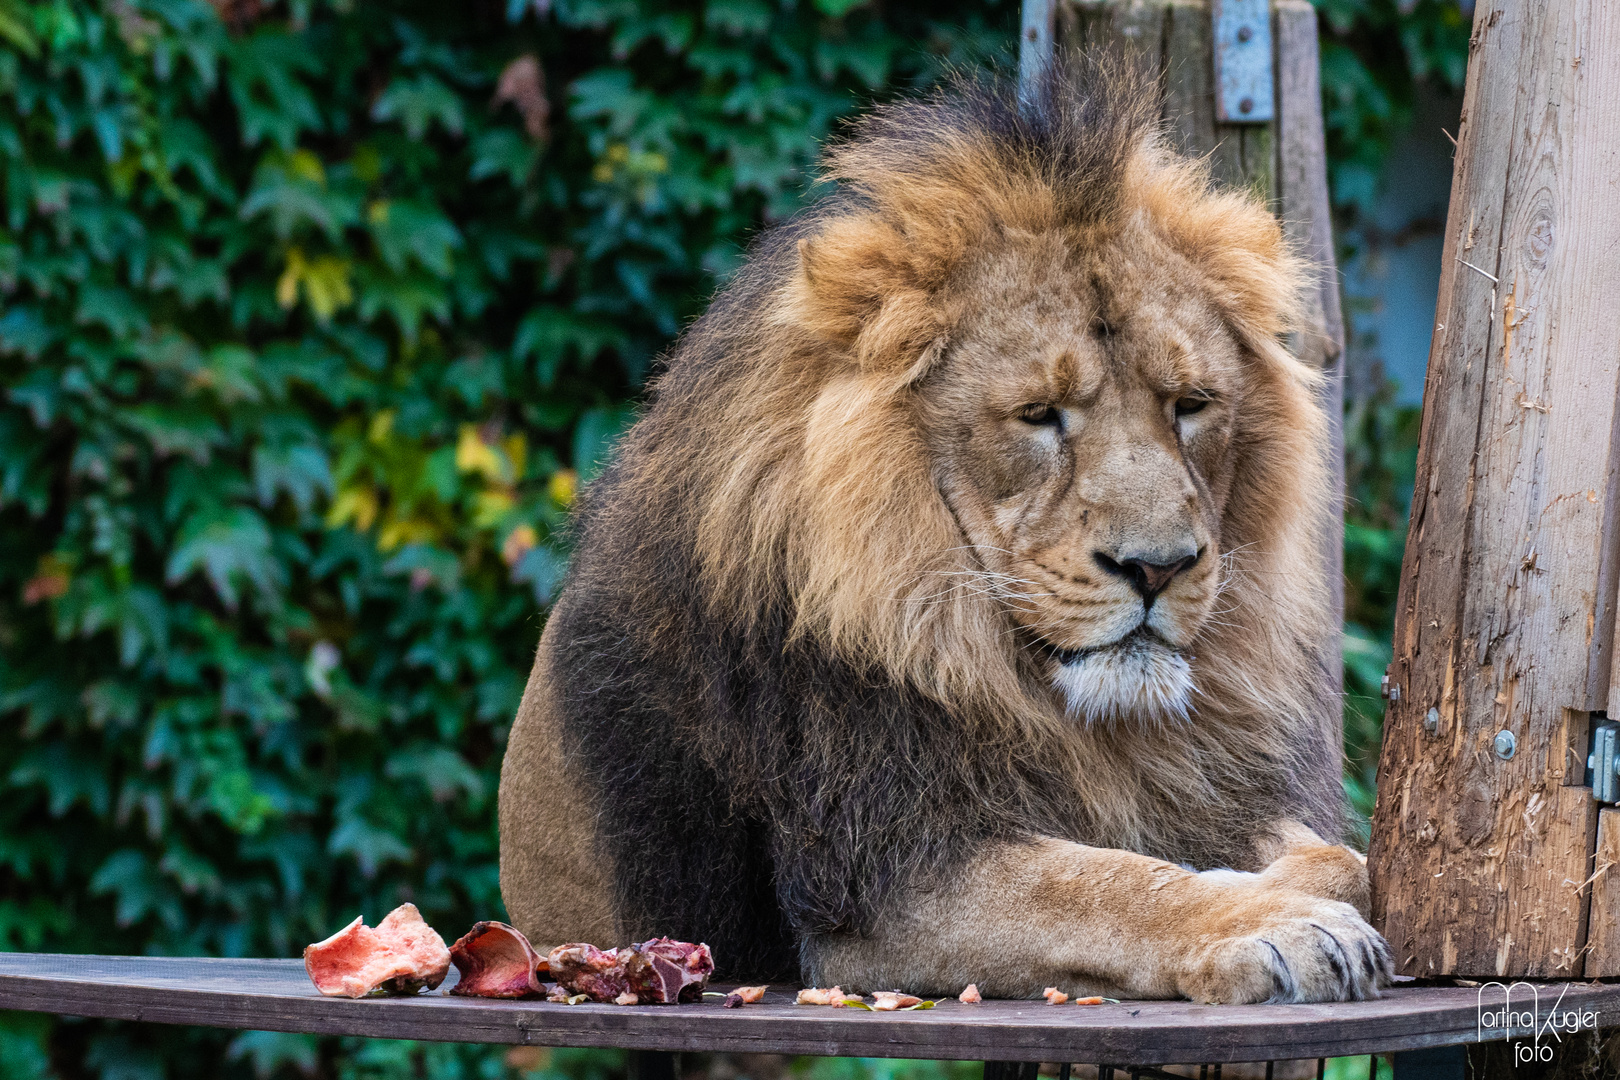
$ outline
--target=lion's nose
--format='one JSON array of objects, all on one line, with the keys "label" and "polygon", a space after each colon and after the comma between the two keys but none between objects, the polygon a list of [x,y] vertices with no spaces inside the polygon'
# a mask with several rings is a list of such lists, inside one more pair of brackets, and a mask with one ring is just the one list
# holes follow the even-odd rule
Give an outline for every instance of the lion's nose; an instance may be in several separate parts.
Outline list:
[{"label": "lion's nose", "polygon": [[1156,553],[1149,555],[1128,555],[1117,558],[1101,551],[1094,551],[1094,559],[1105,572],[1127,579],[1142,597],[1146,607],[1151,607],[1157,597],[1176,576],[1198,562],[1201,553],[1197,552],[1167,561],[1160,561],[1164,557]]}]

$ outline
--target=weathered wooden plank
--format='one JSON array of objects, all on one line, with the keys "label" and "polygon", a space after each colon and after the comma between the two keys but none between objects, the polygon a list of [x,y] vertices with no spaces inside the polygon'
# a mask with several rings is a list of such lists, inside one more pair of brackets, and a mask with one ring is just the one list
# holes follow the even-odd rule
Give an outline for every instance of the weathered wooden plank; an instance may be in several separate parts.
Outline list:
[{"label": "weathered wooden plank", "polygon": [[[1619,142],[1620,19],[1599,0],[1498,0],[1477,9],[1420,443],[1419,478],[1399,605],[1392,681],[1400,691],[1386,724],[1372,856],[1375,918],[1392,943],[1400,970],[1416,974],[1565,975],[1581,971],[1587,906],[1576,891],[1587,875],[1597,815],[1581,780],[1595,638],[1604,634],[1598,597],[1606,485],[1612,468],[1620,320],[1611,298],[1620,283],[1620,220],[1612,211]],[[1510,732],[1516,748],[1510,758],[1493,752],[1498,732]]]},{"label": "weathered wooden plank", "polygon": [[1343,350],[1344,328],[1334,256],[1330,199],[1324,145],[1325,136],[1320,93],[1317,18],[1314,6],[1306,0],[1278,0],[1274,10],[1278,63],[1278,125],[1277,210],[1286,233],[1315,266],[1319,275],[1316,288],[1309,293],[1307,319],[1311,331],[1298,343],[1297,354],[1325,370],[1336,369]]},{"label": "weathered wooden plank", "polygon": [[1072,47],[1105,49],[1136,55],[1151,71],[1162,72],[1166,0],[1076,0],[1064,6],[1059,23],[1059,41]]},{"label": "weathered wooden plank", "polygon": [[1027,100],[1032,87],[1051,63],[1054,45],[1056,0],[1023,0],[1021,11],[1019,65],[1020,94]]},{"label": "weathered wooden plank", "polygon": [[1165,101],[1164,121],[1171,145],[1183,153],[1200,156],[1213,152],[1217,146],[1210,12],[1206,0],[1171,0],[1165,5],[1164,60]]},{"label": "weathered wooden plank", "polygon": [[[706,1051],[998,1061],[1067,1061],[1148,1064],[1277,1060],[1360,1054],[1505,1038],[1508,1030],[1480,1026],[1480,991],[1467,988],[1395,988],[1379,1000],[1315,1005],[1201,1006],[1185,1002],[1129,1002],[1118,1005],[1053,1007],[1041,1002],[994,1001],[970,1007],[949,1000],[928,1011],[883,1014],[792,1005],[789,988],[773,988],[761,1005],[725,1010],[716,999],[689,1006],[566,1005],[459,998],[440,991],[408,998],[330,999],[316,994],[297,960],[250,960],[0,954],[0,1008],[177,1024],[428,1040],[568,1046],[613,1046],[639,1050]],[[1620,985],[1571,984],[1542,987],[1538,1014],[1544,1021],[1554,1000],[1562,996],[1561,1010],[1592,1010],[1600,1027],[1620,1025]]]},{"label": "weathered wooden plank", "polygon": [[[1343,561],[1344,460],[1343,455],[1343,359],[1344,329],[1333,243],[1331,209],[1324,144],[1325,134],[1321,103],[1316,9],[1306,0],[1278,0],[1274,10],[1274,37],[1277,55],[1277,212],[1290,239],[1311,261],[1318,278],[1307,296],[1305,320],[1292,345],[1297,356],[1324,371],[1321,399],[1330,424],[1330,458],[1335,480],[1320,546],[1331,593],[1331,611],[1342,616],[1344,598]],[[1335,715],[1322,716],[1328,746],[1340,746],[1342,717]],[[1337,783],[1338,760],[1323,763],[1322,783]],[[1335,692],[1342,690],[1342,667],[1336,664],[1328,675]],[[1339,618],[1326,632],[1337,635]]]},{"label": "weathered wooden plank", "polygon": [[[1162,13],[1162,52],[1165,87],[1165,118],[1172,145],[1185,152],[1209,158],[1212,175],[1223,185],[1246,188],[1271,201],[1277,196],[1276,143],[1273,124],[1223,124],[1216,121],[1210,8],[1206,0],[1159,0],[1156,6]],[[1282,66],[1289,61],[1279,41],[1276,47]],[[1134,17],[1145,22],[1145,14]],[[1315,45],[1313,22],[1312,50]]]},{"label": "weathered wooden plank", "polygon": [[[1456,963],[1443,944],[1438,958],[1420,944],[1435,931],[1445,931],[1408,901],[1422,874],[1430,874],[1430,904],[1455,920],[1464,904],[1456,876],[1448,882],[1430,854],[1442,825],[1458,807],[1470,813],[1488,806],[1491,796],[1474,781],[1443,793],[1437,783],[1438,764],[1426,757],[1426,738],[1455,742],[1461,734],[1457,718],[1456,630],[1462,591],[1463,553],[1473,493],[1474,451],[1492,321],[1478,318],[1479,310],[1495,311],[1493,286],[1482,273],[1454,274],[1462,259],[1495,261],[1507,171],[1507,140],[1491,129],[1476,131],[1475,116],[1498,116],[1513,106],[1513,69],[1522,20],[1502,21],[1491,4],[1478,8],[1458,136],[1470,151],[1456,156],[1431,352],[1426,377],[1417,469],[1389,675],[1392,702],[1386,714],[1369,863],[1373,886],[1373,917],[1392,944],[1398,971],[1433,973]],[[1432,707],[1439,715],[1426,734],[1423,718]]]},{"label": "weathered wooden plank", "polygon": [[1599,815],[1594,869],[1589,876],[1590,912],[1585,973],[1588,978],[1603,978],[1620,976],[1620,809],[1605,809]]}]

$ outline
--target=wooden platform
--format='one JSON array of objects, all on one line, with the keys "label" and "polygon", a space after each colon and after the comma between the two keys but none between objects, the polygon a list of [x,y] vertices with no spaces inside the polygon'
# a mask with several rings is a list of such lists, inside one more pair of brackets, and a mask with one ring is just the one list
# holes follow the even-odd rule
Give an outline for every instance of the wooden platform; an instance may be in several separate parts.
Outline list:
[{"label": "wooden platform", "polygon": [[[1398,986],[1378,1001],[1313,1005],[1201,1006],[1183,1002],[1139,1002],[1085,1007],[1001,1000],[970,1007],[948,999],[932,1009],[899,1014],[792,1005],[792,989],[773,991],[758,1005],[726,1010],[715,997],[690,1006],[566,1005],[462,998],[440,991],[411,998],[326,999],[315,992],[299,961],[125,957],[0,953],[0,1008],[173,1024],[393,1038],[557,1046],[971,1060],[1155,1064],[1279,1060],[1353,1055],[1528,1036],[1527,1030],[1480,1029],[1479,989]],[[1515,1009],[1533,1009],[1544,1026],[1550,1013],[1591,1012],[1600,1028],[1620,1024],[1620,984],[1552,983],[1515,992]],[[1486,997],[1486,1012],[1500,1008],[1500,991]]]}]

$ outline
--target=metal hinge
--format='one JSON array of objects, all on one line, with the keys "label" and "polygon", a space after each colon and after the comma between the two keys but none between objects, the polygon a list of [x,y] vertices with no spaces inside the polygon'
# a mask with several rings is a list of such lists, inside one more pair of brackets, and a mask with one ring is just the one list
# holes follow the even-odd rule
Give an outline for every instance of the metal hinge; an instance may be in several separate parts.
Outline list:
[{"label": "metal hinge", "polygon": [[1607,803],[1620,802],[1620,723],[1608,720],[1604,713],[1592,713],[1585,783],[1591,788],[1595,800]]},{"label": "metal hinge", "polygon": [[1217,121],[1224,123],[1267,123],[1275,119],[1274,64],[1269,0],[1213,0],[1211,7],[1214,48],[1215,105]]}]

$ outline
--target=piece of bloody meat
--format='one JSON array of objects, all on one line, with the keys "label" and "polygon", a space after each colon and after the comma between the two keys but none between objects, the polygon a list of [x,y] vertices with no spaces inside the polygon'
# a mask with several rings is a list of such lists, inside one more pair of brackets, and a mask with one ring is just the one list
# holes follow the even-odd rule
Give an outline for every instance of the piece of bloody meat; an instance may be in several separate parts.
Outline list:
[{"label": "piece of bloody meat", "polygon": [[324,941],[307,946],[304,952],[305,967],[317,990],[324,995],[357,998],[378,989],[390,994],[412,994],[424,988],[432,990],[444,980],[450,965],[450,955],[441,936],[423,921],[415,905],[406,903],[393,910],[374,928],[366,927],[361,916]]},{"label": "piece of bloody meat", "polygon": [[457,995],[502,998],[518,998],[544,995],[547,991],[540,977],[548,971],[546,959],[535,952],[526,937],[514,927],[499,921],[480,921],[450,947],[450,957],[461,977],[450,993]]},{"label": "piece of bloody meat", "polygon": [[701,1000],[703,991],[715,967],[708,945],[673,941],[665,936],[634,945],[627,951],[620,949],[621,958],[630,986],[642,1004],[692,1002]]},{"label": "piece of bloody meat", "polygon": [[563,988],[575,994],[584,994],[594,1001],[608,1003],[630,991],[629,981],[619,956],[620,950],[602,950],[588,943],[571,943],[559,946],[548,955],[547,961],[552,978]]},{"label": "piece of bloody meat", "polygon": [[715,966],[708,946],[658,938],[613,950],[601,950],[587,943],[566,944],[553,950],[547,958],[551,977],[563,988],[575,994],[584,994],[594,1001],[627,1004],[656,1004],[699,1001]]}]

